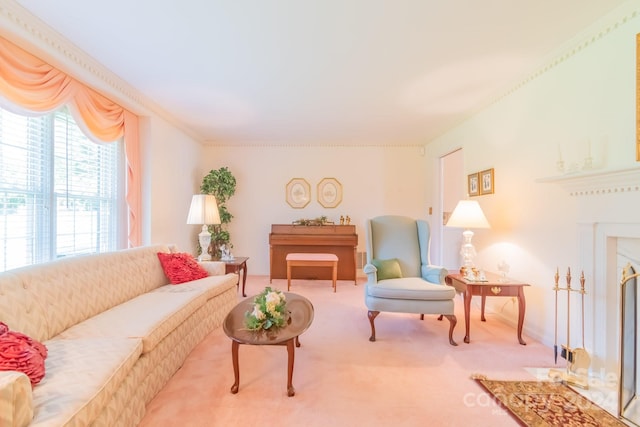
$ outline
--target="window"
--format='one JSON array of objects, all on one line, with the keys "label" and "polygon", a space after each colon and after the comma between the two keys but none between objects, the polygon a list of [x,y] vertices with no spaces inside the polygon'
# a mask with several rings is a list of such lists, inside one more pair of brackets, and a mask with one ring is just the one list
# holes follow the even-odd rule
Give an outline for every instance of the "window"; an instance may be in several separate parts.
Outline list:
[{"label": "window", "polygon": [[74,255],[109,251],[117,248],[120,230],[119,197],[122,143],[95,143],[84,135],[66,108],[44,116],[27,117],[0,108],[0,271]]}]

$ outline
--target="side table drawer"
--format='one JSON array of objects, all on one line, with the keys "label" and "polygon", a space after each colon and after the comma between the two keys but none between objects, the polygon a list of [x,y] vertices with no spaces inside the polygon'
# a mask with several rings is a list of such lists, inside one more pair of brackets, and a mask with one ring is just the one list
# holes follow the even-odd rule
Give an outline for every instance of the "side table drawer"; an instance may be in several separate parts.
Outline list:
[{"label": "side table drawer", "polygon": [[474,295],[489,296],[507,296],[518,297],[518,290],[519,286],[507,285],[488,285],[480,287],[480,293],[475,293],[474,291]]}]

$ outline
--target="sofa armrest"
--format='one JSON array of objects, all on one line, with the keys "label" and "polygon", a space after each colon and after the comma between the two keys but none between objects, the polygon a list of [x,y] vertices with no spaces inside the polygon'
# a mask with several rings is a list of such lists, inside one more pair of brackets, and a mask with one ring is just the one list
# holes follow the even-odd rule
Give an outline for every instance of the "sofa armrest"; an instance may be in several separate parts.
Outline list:
[{"label": "sofa armrest", "polygon": [[0,371],[0,426],[21,427],[29,425],[33,419],[34,409],[32,391],[32,386],[28,377],[23,373],[15,371]]},{"label": "sofa armrest", "polygon": [[445,284],[445,279],[449,271],[445,267],[431,265],[422,265],[422,278],[429,282],[439,284]]},{"label": "sofa armrest", "polygon": [[208,272],[210,276],[215,276],[222,275],[226,274],[226,264],[221,261],[198,261],[199,264]]}]

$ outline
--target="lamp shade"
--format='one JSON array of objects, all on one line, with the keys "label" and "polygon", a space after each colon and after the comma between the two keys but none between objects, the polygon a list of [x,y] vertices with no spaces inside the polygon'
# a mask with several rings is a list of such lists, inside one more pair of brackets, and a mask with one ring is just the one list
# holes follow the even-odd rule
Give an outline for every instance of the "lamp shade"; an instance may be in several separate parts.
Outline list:
[{"label": "lamp shade", "polygon": [[457,227],[469,229],[470,228],[491,228],[478,202],[470,200],[462,200],[458,202],[446,225],[450,227]]},{"label": "lamp shade", "polygon": [[193,195],[187,219],[187,224],[197,224],[204,225],[221,224],[216,198],[212,195],[198,194],[197,195]]}]

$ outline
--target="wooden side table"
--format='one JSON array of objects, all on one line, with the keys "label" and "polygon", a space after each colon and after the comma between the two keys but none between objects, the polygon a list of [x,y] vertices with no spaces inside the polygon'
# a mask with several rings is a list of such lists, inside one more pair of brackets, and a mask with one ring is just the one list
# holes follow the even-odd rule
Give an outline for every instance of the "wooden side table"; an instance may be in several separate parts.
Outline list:
[{"label": "wooden side table", "polygon": [[[225,273],[238,273],[240,276],[240,272],[243,272],[242,283],[242,296],[246,298],[245,289],[247,274],[247,266],[246,261],[250,258],[246,257],[236,257],[231,260],[222,260],[225,264]],[[239,289],[239,287],[240,280],[237,285]]]},{"label": "wooden side table", "polygon": [[522,331],[526,307],[526,303],[523,288],[529,284],[507,279],[503,279],[499,274],[485,272],[487,281],[482,282],[466,280],[461,274],[450,274],[446,276],[445,282],[455,288],[457,292],[463,293],[464,297],[465,330],[466,334],[464,340],[465,344],[470,342],[470,306],[472,296],[481,296],[481,321],[486,321],[484,314],[486,298],[488,296],[513,297],[517,297],[519,310],[517,332],[518,340],[521,345],[527,345],[522,336]]}]

